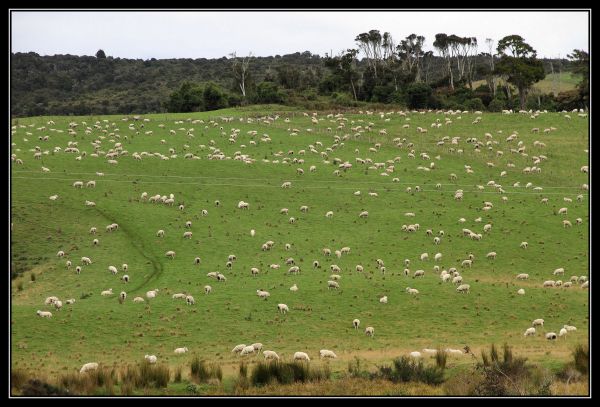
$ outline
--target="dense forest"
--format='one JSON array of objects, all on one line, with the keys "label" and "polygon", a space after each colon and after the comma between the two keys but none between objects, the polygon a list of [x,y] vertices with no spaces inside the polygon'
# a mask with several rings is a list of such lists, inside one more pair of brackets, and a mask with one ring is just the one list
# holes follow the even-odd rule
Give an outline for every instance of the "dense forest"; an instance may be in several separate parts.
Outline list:
[{"label": "dense forest", "polygon": [[[476,38],[437,34],[433,44],[437,54],[422,49],[426,38],[413,34],[396,43],[389,34],[373,30],[355,37],[357,48],[324,57],[306,52],[267,57],[239,56],[234,54],[218,59],[153,59],[148,60],[113,58],[100,49],[95,56],[54,55],[42,56],[32,52],[11,54],[11,113],[12,117],[47,115],[119,114],[209,110],[256,103],[276,103],[301,106],[311,109],[360,106],[366,103],[392,104],[412,108],[468,109],[498,111],[512,108],[555,109],[587,108],[589,96],[589,55],[577,50],[565,60],[536,59],[536,51],[519,36],[507,36],[496,43],[491,40],[486,41],[487,52],[479,52]],[[557,71],[578,73],[583,79],[576,89],[554,95],[530,91],[533,84],[543,79],[546,75]]]}]

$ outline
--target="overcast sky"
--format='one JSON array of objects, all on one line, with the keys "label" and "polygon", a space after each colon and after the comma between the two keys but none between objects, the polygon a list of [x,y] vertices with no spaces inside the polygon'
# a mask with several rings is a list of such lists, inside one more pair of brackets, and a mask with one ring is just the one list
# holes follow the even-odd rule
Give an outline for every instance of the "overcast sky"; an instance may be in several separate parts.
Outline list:
[{"label": "overcast sky", "polygon": [[538,52],[538,57],[564,57],[574,49],[588,50],[589,21],[587,11],[533,12],[446,12],[382,11],[310,12],[271,11],[267,12],[224,12],[204,11],[182,12],[29,12],[13,10],[11,14],[12,52],[35,52],[41,55],[67,54],[78,55],[94,55],[98,49],[103,49],[107,56],[126,58],[156,59],[173,58],[219,58],[236,51],[239,56],[252,52],[256,57],[307,51],[324,56],[326,52],[336,54],[343,50],[356,47],[354,39],[358,34],[374,29],[391,33],[396,42],[413,33],[426,37],[425,49],[431,51],[435,33],[454,34],[478,38],[480,52],[486,51],[485,38],[492,38],[497,41],[506,35],[519,34]]}]

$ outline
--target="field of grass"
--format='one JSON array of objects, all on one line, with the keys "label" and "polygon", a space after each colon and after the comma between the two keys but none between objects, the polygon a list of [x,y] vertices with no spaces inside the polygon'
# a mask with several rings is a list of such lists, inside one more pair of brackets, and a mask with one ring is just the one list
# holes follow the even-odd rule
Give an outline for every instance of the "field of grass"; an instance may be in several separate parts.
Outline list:
[{"label": "field of grass", "polygon": [[[289,361],[296,350],[306,352],[317,364],[319,349],[332,349],[339,357],[330,363],[334,373],[345,370],[349,360],[358,355],[372,365],[424,348],[487,348],[491,342],[511,344],[517,353],[554,370],[564,362],[575,343],[588,343],[589,291],[575,284],[570,288],[541,288],[558,266],[566,268],[563,280],[589,274],[589,208],[587,192],[580,187],[589,180],[579,169],[588,163],[588,119],[548,112],[533,120],[527,115],[484,114],[477,125],[472,113],[452,116],[452,124],[433,129],[430,124],[445,117],[441,114],[345,114],[345,128],[336,129],[341,121],[320,111],[316,125],[302,112],[277,106],[255,109],[141,116],[150,121],[123,121],[123,116],[85,117],[42,117],[13,120],[12,151],[24,164],[11,163],[11,268],[22,272],[11,285],[11,367],[53,375],[76,371],[85,363],[94,361],[108,367],[141,361],[147,353],[172,367],[187,364],[196,355],[222,364],[225,375],[232,374],[240,358],[230,353],[235,344],[260,342]],[[458,268],[471,294],[457,294],[455,284],[442,283],[433,265]],[[94,139],[102,142],[99,150],[108,153],[118,141],[127,152],[112,166],[103,155],[92,157]],[[140,200],[141,193],[176,196],[174,207]],[[552,343],[544,339],[544,332],[559,331],[564,324],[575,325],[578,330]],[[340,290],[327,290],[332,263],[341,267]],[[43,304],[51,296],[77,301],[56,311]],[[67,149],[69,141],[88,154],[76,161],[77,153],[53,152],[56,145]],[[522,336],[536,317],[546,321],[535,337]],[[541,173],[524,174],[521,170],[542,154]],[[114,277],[107,266],[120,267],[127,262],[130,283],[121,282],[122,270]],[[423,279],[403,276],[404,259],[410,259],[409,271],[426,270]],[[346,246],[352,250],[340,258],[323,256],[322,248],[337,250]],[[158,296],[138,305],[132,299],[158,287]],[[470,356],[450,357],[450,366],[472,365]],[[135,161],[133,152],[171,156],[170,149],[177,155],[166,161],[149,155]],[[195,306],[170,297],[178,292],[194,295]],[[302,273],[290,276],[285,260],[292,256]],[[463,227],[484,235],[480,242],[462,236]],[[77,275],[74,271],[83,255],[94,262]],[[72,183],[96,180],[96,188],[75,189]],[[385,166],[375,170],[356,161],[356,156]],[[446,232],[438,246],[425,230]],[[224,274],[228,281],[219,282],[205,275],[215,270]],[[475,257],[472,268],[463,269],[460,264],[471,252]],[[192,221],[193,239],[182,238],[187,220]],[[468,137],[491,143],[477,152]],[[437,144],[444,137],[460,137],[459,145]],[[417,233],[403,232],[402,224],[421,224]],[[231,159],[207,160],[215,148]],[[49,152],[36,161],[33,156],[36,145]],[[52,310],[52,319],[36,317],[36,310]],[[268,301],[257,298],[257,288],[271,292]],[[270,239],[276,243],[271,251],[261,251],[261,245]],[[237,151],[256,161],[249,163],[234,159]],[[277,313],[278,302],[289,305],[288,315]],[[527,155],[510,153],[521,141]],[[188,346],[190,353],[175,356],[173,349]],[[75,136],[67,134],[70,121],[78,123]],[[230,270],[225,267],[229,253],[237,256]],[[491,179],[502,185],[504,195],[488,184]],[[456,189],[465,190],[462,202],[453,199]],[[346,160],[353,168],[333,175]],[[363,333],[368,325],[376,328],[373,339]],[[117,232],[104,232],[110,223],[119,223]],[[418,288],[419,296],[407,295],[405,287]],[[126,290],[128,299],[121,305],[116,296]],[[236,208],[241,200],[250,203],[249,211]],[[385,275],[377,267],[377,258],[385,260]],[[529,273],[529,281],[515,280],[518,273]],[[358,332],[351,327],[354,317],[362,321]],[[491,211],[482,210],[485,200],[494,203]],[[99,292],[111,288],[115,294],[104,298]],[[167,250],[177,251],[173,261],[164,256]],[[372,122],[372,132],[355,129]],[[567,217],[556,214],[560,207],[568,207]],[[233,143],[229,141],[233,129],[241,130]],[[569,219],[574,227],[563,229],[562,219]],[[209,296],[202,291],[208,283],[214,288]],[[482,233],[486,222],[493,225],[490,233]],[[498,252],[495,260],[485,259],[490,251]],[[444,256],[439,263],[432,259],[437,251]],[[284,180],[293,183],[290,189],[280,188]],[[519,132],[516,141],[505,141],[514,132]],[[251,267],[260,268],[259,276],[252,277]],[[544,142],[547,147],[534,147],[535,139]],[[88,234],[91,226],[99,228],[96,236]],[[364,265],[364,273],[355,272],[356,264]],[[58,250],[66,251],[66,258],[56,258]],[[165,238],[155,237],[159,229],[165,230]],[[518,247],[523,240],[530,244],[527,250]],[[556,130],[542,135],[542,130],[553,126]],[[95,201],[96,207],[85,206],[85,200]],[[268,267],[273,263],[282,265],[278,271]],[[394,171],[380,176],[390,164]],[[289,215],[280,214],[280,208],[289,208]],[[189,152],[200,159],[184,159]],[[419,260],[426,251],[431,260]],[[387,294],[387,305],[378,301]],[[271,142],[260,141],[268,133]],[[368,218],[357,216],[366,209]],[[431,159],[419,158],[425,151]],[[418,134],[418,126],[429,130]],[[297,283],[298,292],[288,290]],[[74,262],[67,270],[65,260]]]},{"label": "field of grass", "polygon": [[[556,95],[561,92],[575,89],[577,85],[581,80],[581,75],[576,75],[570,72],[563,72],[561,73],[547,74],[544,79],[534,84],[533,87],[543,94],[553,93]],[[473,87],[476,88],[482,85],[487,85],[486,80],[482,80],[473,82]],[[503,82],[501,79],[500,81],[501,85]]]}]

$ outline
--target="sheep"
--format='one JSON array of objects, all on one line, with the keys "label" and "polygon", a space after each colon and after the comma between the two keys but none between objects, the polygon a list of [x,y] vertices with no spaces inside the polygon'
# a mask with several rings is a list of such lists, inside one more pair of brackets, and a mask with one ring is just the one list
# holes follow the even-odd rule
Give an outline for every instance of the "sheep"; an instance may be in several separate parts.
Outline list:
[{"label": "sheep", "polygon": [[188,348],[186,347],[182,347],[184,348],[176,348],[174,351],[175,354],[182,354],[188,352]]},{"label": "sheep", "polygon": [[52,317],[52,313],[48,311],[45,311],[37,310],[37,315],[43,318],[50,318]]},{"label": "sheep", "polygon": [[568,210],[566,207],[562,207],[564,208],[560,208],[558,212],[559,215],[563,214],[566,215]]},{"label": "sheep", "polygon": [[166,257],[171,257],[169,258],[174,259],[175,257],[175,253],[176,255],[175,251],[167,251],[165,254]]},{"label": "sheep", "polygon": [[288,182],[284,182],[281,186],[281,188],[291,188],[291,184],[292,186],[291,182],[287,181]]},{"label": "sheep", "polygon": [[199,265],[201,262],[201,258],[199,257],[195,257],[194,262],[195,265]]},{"label": "sheep", "polygon": [[264,354],[265,359],[271,359],[280,360],[280,358],[276,352],[268,350],[264,350],[266,351],[263,351],[263,356]]},{"label": "sheep", "polygon": [[581,286],[581,288],[589,288],[589,281],[585,281]]},{"label": "sheep", "polygon": [[204,290],[205,294],[208,294],[212,292],[212,287],[210,285],[206,285],[205,287],[204,285]]},{"label": "sheep", "polygon": [[61,250],[57,252],[57,257],[63,257],[65,256],[65,252]]},{"label": "sheep", "polygon": [[565,325],[562,327],[568,331],[568,332],[575,331],[578,329],[574,326]]},{"label": "sheep", "polygon": [[379,301],[379,302],[383,304],[387,304],[388,300],[388,297],[386,296],[384,296],[380,298]]},{"label": "sheep", "polygon": [[299,360],[310,361],[310,359],[309,357],[306,353],[302,352],[295,352],[294,355],[294,361]]},{"label": "sheep", "polygon": [[156,234],[157,237],[164,237],[165,233],[164,230],[160,229],[162,230],[158,230]]},{"label": "sheep", "polygon": [[328,290],[332,288],[337,289],[339,289],[339,283],[335,282],[337,281],[330,280],[327,282],[328,286]]},{"label": "sheep", "polygon": [[324,215],[328,218],[332,218],[333,216],[333,211],[329,211]]},{"label": "sheep", "polygon": [[95,188],[96,186],[96,182],[92,180],[86,183],[86,187],[91,187]]},{"label": "sheep", "polygon": [[552,332],[548,332],[550,333],[546,333],[545,338],[548,340],[556,340],[557,338],[557,337],[556,333]]},{"label": "sheep", "polygon": [[548,281],[544,281],[543,285],[544,289],[546,287],[554,287],[556,284],[556,282],[552,280],[546,280]]},{"label": "sheep", "polygon": [[81,257],[81,261],[84,265],[88,265],[92,263],[91,259],[87,257]]},{"label": "sheep", "polygon": [[565,272],[564,268],[558,268],[554,270],[553,275],[564,275],[564,270]]},{"label": "sheep", "polygon": [[520,248],[527,249],[528,247],[528,243],[525,241],[523,241],[522,243],[521,241]]},{"label": "sheep", "polygon": [[362,218],[367,218],[369,214],[368,211],[362,211],[361,213],[360,211],[359,217]]},{"label": "sheep", "polygon": [[352,323],[354,328],[357,329],[358,329],[360,324],[360,320],[358,319],[354,319]]},{"label": "sheep", "polygon": [[216,277],[218,282],[219,281],[223,281],[223,282],[227,280],[225,276],[223,274],[219,273],[218,272]]},{"label": "sheep", "polygon": [[151,364],[155,364],[157,360],[157,357],[154,355],[145,355],[145,359]]},{"label": "sheep", "polygon": [[425,271],[423,270],[416,270],[413,275],[413,278],[420,277],[424,277],[425,273]]},{"label": "sheep", "polygon": [[124,302],[127,296],[126,292],[122,291],[121,293],[120,291],[119,298],[119,302],[122,303]]},{"label": "sheep", "polygon": [[413,288],[407,287],[406,290],[407,293],[413,295],[418,295],[419,293],[419,291],[418,290]]},{"label": "sheep", "polygon": [[289,290],[293,292],[299,291],[298,290],[298,288],[296,284],[294,284]]},{"label": "sheep", "polygon": [[530,327],[525,331],[524,336],[534,336],[536,333],[536,329],[534,327]]},{"label": "sheep", "polygon": [[91,227],[93,228],[90,228],[89,232],[90,234],[94,234],[94,236],[97,232],[97,228],[95,227]]},{"label": "sheep", "polygon": [[175,293],[177,294],[173,294],[172,298],[175,299],[184,299],[188,296],[186,294],[182,293]]},{"label": "sheep", "polygon": [[246,355],[252,353],[254,353],[254,347],[251,345],[247,345],[249,346],[246,346],[241,350],[240,355]]},{"label": "sheep", "polygon": [[108,269],[113,275],[117,274],[118,272],[117,268],[114,266],[109,266]]},{"label": "sheep", "polygon": [[244,344],[239,344],[233,348],[231,352],[234,353],[239,353],[247,346]]},{"label": "sheep", "polygon": [[73,187],[78,188],[83,188],[83,182],[81,181],[77,181],[73,183]]},{"label": "sheep", "polygon": [[313,263],[313,268],[320,268],[320,264],[318,260],[314,260]]},{"label": "sheep", "polygon": [[94,362],[92,362],[84,364],[80,370],[80,374],[82,374],[92,370],[97,370],[98,368],[98,363]]},{"label": "sheep", "polygon": [[369,336],[373,337],[374,335],[374,328],[372,327],[368,327],[365,329],[365,333],[368,337]]},{"label": "sheep", "polygon": [[470,285],[468,284],[462,284],[457,287],[456,291],[460,293],[469,293],[470,291]]},{"label": "sheep", "polygon": [[134,303],[138,303],[145,302],[144,298],[140,297],[135,297],[133,300]]},{"label": "sheep", "polygon": [[532,323],[532,325],[533,327],[538,326],[543,326],[544,324],[544,320],[542,319],[535,319]]},{"label": "sheep", "polygon": [[112,289],[112,288],[109,289],[101,292],[102,297],[103,296],[109,296],[113,294]]},{"label": "sheep", "polygon": [[560,329],[559,334],[558,336],[561,337],[565,336],[566,338],[567,333],[567,329],[565,329],[564,327]]},{"label": "sheep", "polygon": [[516,276],[517,279],[521,280],[525,280],[529,278],[529,274],[525,273],[521,273]]},{"label": "sheep", "polygon": [[410,352],[409,356],[415,358],[420,358],[422,357],[421,353],[417,351],[412,351],[414,352]]},{"label": "sheep", "polygon": [[489,259],[495,259],[497,255],[497,253],[493,251],[491,252],[490,252],[485,256]]},{"label": "sheep", "polygon": [[453,285],[454,284],[459,284],[459,286],[462,282],[462,276],[458,275],[459,276],[455,276],[452,280]]},{"label": "sheep", "polygon": [[80,274],[82,270],[81,266],[76,266],[75,270],[76,272],[76,274]]},{"label": "sheep", "polygon": [[284,314],[290,311],[287,305],[285,304],[278,304],[277,306],[279,313],[280,311],[283,315]]},{"label": "sheep", "polygon": [[428,253],[422,253],[420,257],[421,262],[422,261],[429,260],[429,256]]},{"label": "sheep", "polygon": [[568,220],[563,220],[562,223],[563,223],[563,227],[565,228],[569,227],[572,227],[572,223]]},{"label": "sheep", "polygon": [[189,305],[194,305],[195,303],[194,297],[190,295],[186,296],[186,304]]},{"label": "sheep", "polygon": [[321,349],[319,353],[320,354],[320,358],[337,358],[337,355],[332,351],[324,349]]},{"label": "sheep", "polygon": [[257,294],[260,298],[264,298],[266,301],[270,294],[270,293],[266,291],[260,290],[256,290]]},{"label": "sheep", "polygon": [[467,267],[467,265],[470,269],[472,266],[472,260],[468,259],[465,260],[461,263],[462,267]]},{"label": "sheep", "polygon": [[148,299],[153,298],[155,298],[159,290],[157,289],[149,291],[146,294],[146,296]]}]

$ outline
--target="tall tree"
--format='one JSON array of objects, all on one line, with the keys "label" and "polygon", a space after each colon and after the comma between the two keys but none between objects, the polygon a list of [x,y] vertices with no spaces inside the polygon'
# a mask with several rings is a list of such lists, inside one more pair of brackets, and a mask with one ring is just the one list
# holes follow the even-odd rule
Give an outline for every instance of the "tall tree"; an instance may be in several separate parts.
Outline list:
[{"label": "tall tree", "polygon": [[454,86],[452,69],[451,64],[451,50],[450,50],[452,42],[447,35],[443,33],[435,34],[435,40],[433,45],[436,49],[440,55],[445,61],[447,73],[448,75],[450,88],[454,91]]},{"label": "tall tree", "polygon": [[106,57],[106,56],[105,52],[101,49],[99,49],[95,55],[97,57],[95,58],[102,59],[100,58],[105,59]]},{"label": "tall tree", "polygon": [[589,55],[586,51],[574,49],[572,54],[568,54],[567,56],[572,62],[573,69],[572,70],[573,73],[582,75],[582,81],[578,84],[578,88],[581,100],[581,101],[587,109],[589,105],[589,78],[590,74],[589,67],[590,69]]},{"label": "tall tree", "polygon": [[246,96],[246,83],[248,76],[249,72],[248,71],[250,60],[252,57],[252,52],[249,53],[248,57],[242,58],[238,58],[235,51],[229,55],[232,59],[232,68],[234,77],[239,87],[244,99]]},{"label": "tall tree", "polygon": [[357,71],[356,66],[356,57],[359,51],[356,49],[349,49],[345,52],[335,57],[326,56],[325,65],[333,69],[335,75],[339,77],[343,83],[349,84],[356,102],[357,99],[357,81],[359,80],[360,76]]},{"label": "tall tree", "polygon": [[[536,52],[530,45],[525,42],[523,38],[517,35],[503,37],[498,43],[497,52],[502,56],[496,66],[496,72],[506,75],[507,81],[517,87],[519,93],[520,105],[521,109],[525,109],[525,105],[527,94],[532,85],[545,78],[545,73],[542,62],[536,59]],[[506,54],[506,50],[510,52],[510,55]]]},{"label": "tall tree", "polygon": [[494,53],[495,41],[491,38],[486,38],[486,45],[487,43],[489,53],[486,55],[489,59],[489,72],[490,72],[489,76],[488,85],[494,97],[495,97],[496,93],[496,77],[492,74],[495,70],[494,63],[494,57],[495,51]]}]

